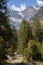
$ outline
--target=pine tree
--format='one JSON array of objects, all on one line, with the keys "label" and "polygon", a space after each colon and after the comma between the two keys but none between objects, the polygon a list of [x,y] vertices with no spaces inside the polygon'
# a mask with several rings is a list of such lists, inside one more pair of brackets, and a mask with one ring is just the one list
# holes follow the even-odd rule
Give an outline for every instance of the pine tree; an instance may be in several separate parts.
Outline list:
[{"label": "pine tree", "polygon": [[[7,3],[6,5],[7,1],[8,0],[0,0],[0,53],[1,51],[0,58],[0,63],[1,65],[5,65],[6,54],[13,53],[14,53],[15,47],[14,47],[16,44],[17,39],[16,36],[16,32],[15,27],[14,30],[15,32],[12,33],[12,30],[10,26],[9,21],[6,15],[7,11]],[[11,49],[9,52],[10,47]],[[14,34],[13,35],[13,33],[14,33]]]},{"label": "pine tree", "polygon": [[31,33],[30,29],[29,22],[27,22],[24,20],[23,19],[20,27],[20,28],[18,32],[18,49],[23,51],[25,47],[26,49],[28,45],[29,44],[27,44],[29,39],[31,38]]},{"label": "pine tree", "polygon": [[[4,59],[5,59],[5,54],[6,54],[5,45],[6,45],[6,41],[4,40],[3,35],[4,33],[2,33],[4,31],[5,28],[4,28],[5,25],[3,24],[6,23],[6,17],[5,17],[5,12],[2,11],[6,10],[6,1],[5,0],[0,0],[0,52],[1,54],[0,54],[0,64],[3,65],[5,64],[5,60]],[[3,61],[4,60],[4,61]]]},{"label": "pine tree", "polygon": [[35,20],[34,23],[32,31],[32,33],[34,37],[34,39],[38,40],[38,41],[42,42],[43,36],[43,31],[41,27],[40,21],[39,20]]}]

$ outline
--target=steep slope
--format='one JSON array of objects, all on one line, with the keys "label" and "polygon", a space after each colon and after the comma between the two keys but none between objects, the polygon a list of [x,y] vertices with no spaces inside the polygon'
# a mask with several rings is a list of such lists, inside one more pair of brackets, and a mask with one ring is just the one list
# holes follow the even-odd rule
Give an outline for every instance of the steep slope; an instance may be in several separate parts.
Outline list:
[{"label": "steep slope", "polygon": [[41,23],[42,26],[43,24],[43,6],[41,7],[40,8],[36,14],[35,14],[33,18],[32,16],[32,20],[38,19]]},{"label": "steep slope", "polygon": [[34,16],[32,19],[34,20],[35,19],[41,19],[39,18],[43,17],[43,5]]},{"label": "steep slope", "polygon": [[23,19],[28,20],[34,16],[37,11],[34,7],[30,6],[32,7],[28,7],[26,10],[22,11],[23,16],[24,15]]}]

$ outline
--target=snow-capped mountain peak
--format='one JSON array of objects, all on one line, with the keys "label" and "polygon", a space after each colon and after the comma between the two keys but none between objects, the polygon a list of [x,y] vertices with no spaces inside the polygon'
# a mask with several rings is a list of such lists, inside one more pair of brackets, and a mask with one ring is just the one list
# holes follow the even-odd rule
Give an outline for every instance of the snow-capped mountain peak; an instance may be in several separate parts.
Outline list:
[{"label": "snow-capped mountain peak", "polygon": [[22,19],[24,19],[28,21],[30,20],[28,19],[31,19],[37,12],[39,8],[35,6],[31,6],[25,9],[26,10],[21,11],[9,10],[8,11],[7,15],[9,18],[10,23],[16,26],[16,28],[19,27],[20,24]]}]

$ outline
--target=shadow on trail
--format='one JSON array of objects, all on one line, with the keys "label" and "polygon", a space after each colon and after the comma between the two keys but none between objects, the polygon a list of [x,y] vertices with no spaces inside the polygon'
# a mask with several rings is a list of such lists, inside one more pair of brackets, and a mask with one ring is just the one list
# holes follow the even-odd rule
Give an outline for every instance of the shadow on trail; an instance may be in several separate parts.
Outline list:
[{"label": "shadow on trail", "polygon": [[27,65],[23,63],[11,63],[13,64],[8,64],[11,65]]}]

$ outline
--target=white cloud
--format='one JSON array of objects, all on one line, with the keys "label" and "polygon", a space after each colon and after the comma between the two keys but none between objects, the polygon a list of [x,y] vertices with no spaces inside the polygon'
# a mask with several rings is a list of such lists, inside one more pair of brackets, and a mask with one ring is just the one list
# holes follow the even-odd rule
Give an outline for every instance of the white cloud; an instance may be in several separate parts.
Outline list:
[{"label": "white cloud", "polygon": [[37,4],[40,6],[43,6],[43,1],[39,0],[37,0]]},{"label": "white cloud", "polygon": [[21,4],[20,7],[17,7],[13,4],[10,8],[11,10],[20,11],[24,11],[22,10],[26,9],[26,5],[25,4]]}]

